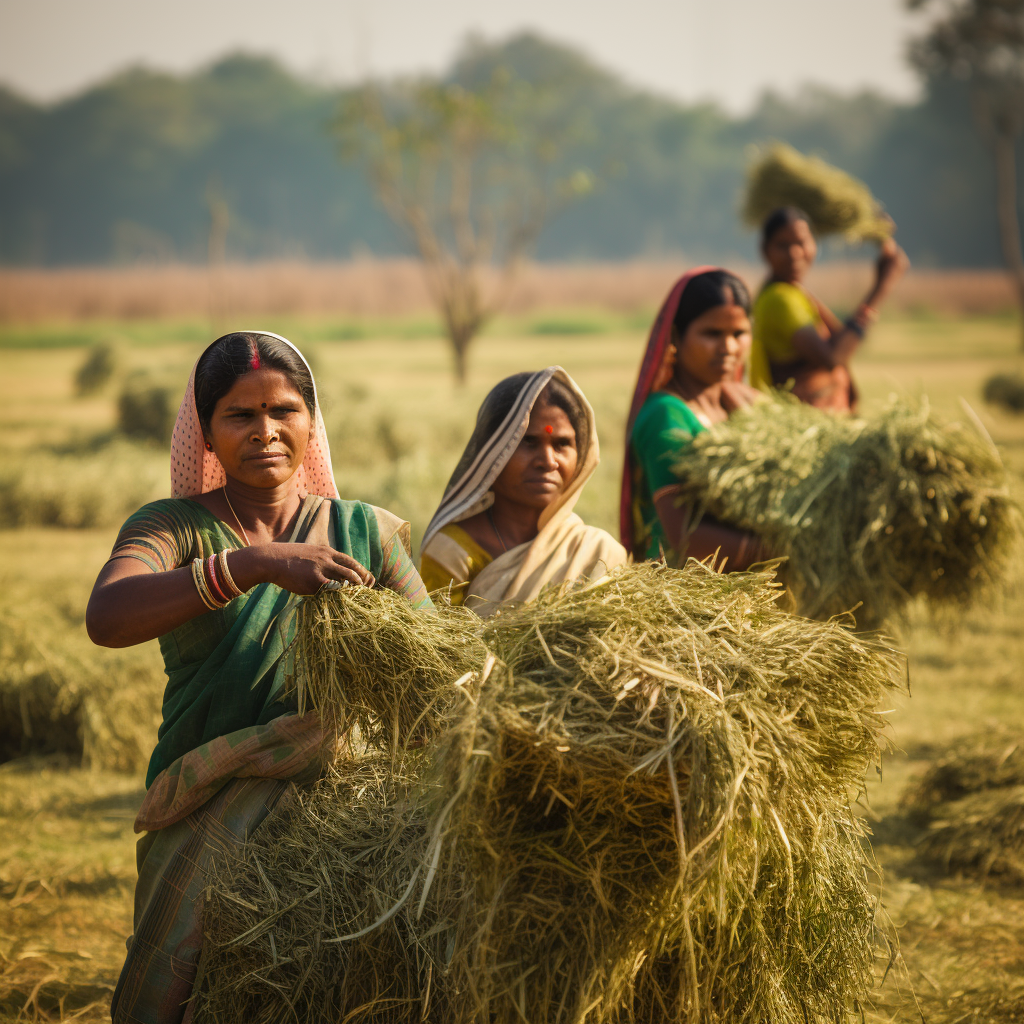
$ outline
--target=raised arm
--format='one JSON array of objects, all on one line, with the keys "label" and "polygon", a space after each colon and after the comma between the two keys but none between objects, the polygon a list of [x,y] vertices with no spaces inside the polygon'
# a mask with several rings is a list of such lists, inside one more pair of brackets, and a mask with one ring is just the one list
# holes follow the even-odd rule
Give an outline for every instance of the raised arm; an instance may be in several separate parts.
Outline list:
[{"label": "raised arm", "polygon": [[844,323],[838,320],[824,304],[814,299],[823,320],[824,332],[809,324],[797,330],[792,337],[793,347],[801,357],[814,364],[830,369],[838,365],[846,366],[864,338],[867,329],[876,317],[878,309],[910,265],[905,252],[890,238],[883,241],[876,265],[875,282],[852,316]]}]

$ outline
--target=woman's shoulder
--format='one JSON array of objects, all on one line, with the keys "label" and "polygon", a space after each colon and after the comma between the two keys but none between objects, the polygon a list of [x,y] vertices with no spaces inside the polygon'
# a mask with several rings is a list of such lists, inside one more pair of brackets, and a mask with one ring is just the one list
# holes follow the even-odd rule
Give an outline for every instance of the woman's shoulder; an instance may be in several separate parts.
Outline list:
[{"label": "woman's shoulder", "polygon": [[472,581],[481,570],[493,560],[491,555],[486,551],[458,523],[449,523],[435,534],[421,552],[421,575],[429,591],[452,582],[463,583]]},{"label": "woman's shoulder", "polygon": [[147,525],[156,529],[176,529],[185,526],[194,526],[208,519],[217,519],[203,505],[191,498],[172,497],[154,500],[142,506],[128,517],[122,527]]},{"label": "woman's shoulder", "polygon": [[676,429],[701,430],[703,426],[694,412],[684,400],[668,391],[656,391],[648,396],[637,415],[634,425],[634,435],[651,430],[659,431],[666,428]]},{"label": "woman's shoulder", "polygon": [[782,281],[772,281],[762,289],[754,303],[753,312],[755,317],[782,311],[816,311],[814,304],[805,291],[798,285]]}]

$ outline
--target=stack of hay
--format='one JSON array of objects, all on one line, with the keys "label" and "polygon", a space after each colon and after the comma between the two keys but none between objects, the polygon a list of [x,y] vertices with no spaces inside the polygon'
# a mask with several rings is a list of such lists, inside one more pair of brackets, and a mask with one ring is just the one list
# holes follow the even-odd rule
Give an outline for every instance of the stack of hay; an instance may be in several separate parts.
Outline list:
[{"label": "stack of hay", "polygon": [[936,763],[903,797],[904,810],[928,828],[916,851],[921,860],[940,866],[947,872],[997,878],[1008,883],[1024,884],[1024,736],[1000,732],[965,738]]},{"label": "stack of hay", "polygon": [[1005,470],[991,441],[971,422],[944,422],[932,413],[926,400],[893,399],[881,413],[869,419],[839,418],[783,396],[758,402],[682,445],[674,470],[682,483],[682,500],[720,520],[762,537],[774,555],[787,557],[782,573],[800,613],[818,619],[853,611],[860,629],[873,629],[897,621],[909,600],[923,595],[935,609],[961,607],[1004,578],[1020,536],[1020,511],[1008,494]]},{"label": "stack of hay", "polygon": [[837,625],[800,620],[779,610],[771,573],[723,576],[693,562],[681,571],[650,564],[630,567],[585,588],[556,591],[481,623],[457,608],[419,616],[388,592],[346,591],[303,606],[296,665],[300,693],[369,745],[365,756],[339,763],[330,777],[262,829],[211,890],[197,1019],[496,1022],[766,1021],[783,1024],[840,1019],[866,990],[877,945],[873,898],[866,887],[862,823],[849,804],[868,766],[878,759],[883,723],[878,704],[902,678],[901,660],[889,649]]},{"label": "stack of hay", "polygon": [[759,228],[770,213],[779,207],[794,206],[807,213],[816,235],[842,234],[849,242],[880,241],[892,234],[892,221],[882,213],[880,205],[865,184],[819,158],[806,156],[788,145],[776,144],[759,156],[748,171],[743,217],[752,226]]}]

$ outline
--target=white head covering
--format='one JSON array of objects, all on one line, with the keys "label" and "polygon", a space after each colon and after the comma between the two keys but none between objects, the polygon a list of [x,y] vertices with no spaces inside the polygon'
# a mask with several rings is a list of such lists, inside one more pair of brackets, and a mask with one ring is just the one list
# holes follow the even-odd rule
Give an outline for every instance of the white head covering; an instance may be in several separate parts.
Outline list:
[{"label": "white head covering", "polygon": [[[171,497],[188,497],[222,488],[226,482],[225,471],[216,454],[207,450],[196,405],[194,389],[197,361],[192,370],[173,430],[171,442]],[[334,477],[326,431],[317,396],[314,379],[314,417],[313,432],[302,464],[295,475],[296,486],[301,492],[317,494],[327,498],[339,498]],[[260,335],[278,340],[292,348],[309,370],[308,363],[296,347],[287,339],[268,331],[240,331],[235,333]]]}]

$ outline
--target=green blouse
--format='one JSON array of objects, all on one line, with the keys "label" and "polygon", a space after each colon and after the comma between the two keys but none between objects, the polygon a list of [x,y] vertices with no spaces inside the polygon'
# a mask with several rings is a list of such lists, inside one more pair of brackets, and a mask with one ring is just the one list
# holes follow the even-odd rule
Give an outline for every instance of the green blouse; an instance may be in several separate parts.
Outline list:
[{"label": "green blouse", "polygon": [[663,490],[678,483],[672,469],[672,463],[690,438],[707,429],[690,407],[680,397],[665,391],[659,391],[648,395],[634,422],[631,438],[636,474],[634,485],[634,518],[638,527],[642,525],[646,559],[659,559],[669,548],[654,502]]},{"label": "green blouse", "polygon": [[[295,709],[277,698],[282,682],[282,657],[290,641],[281,616],[293,595],[272,584],[263,583],[219,609],[203,613],[158,639],[168,680],[164,695],[161,725],[147,776],[147,785],[180,756],[213,739],[251,726],[264,724]],[[139,558],[156,573],[188,565],[194,558],[244,546],[234,530],[192,499],[166,499],[146,505],[124,522],[110,558]],[[332,546],[356,559],[374,574],[379,584],[404,595],[414,607],[433,608],[398,530],[382,539],[376,508],[358,501],[331,500],[330,534]],[[304,542],[315,503],[303,508],[290,541]]]}]

